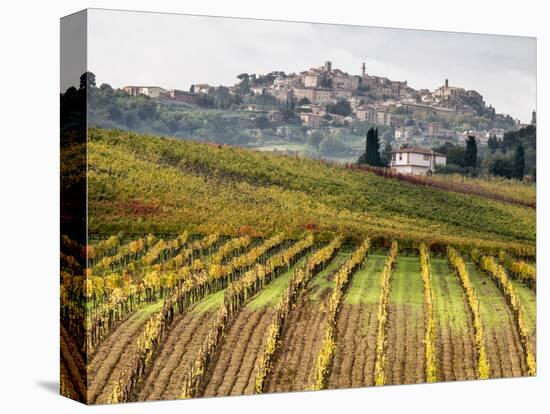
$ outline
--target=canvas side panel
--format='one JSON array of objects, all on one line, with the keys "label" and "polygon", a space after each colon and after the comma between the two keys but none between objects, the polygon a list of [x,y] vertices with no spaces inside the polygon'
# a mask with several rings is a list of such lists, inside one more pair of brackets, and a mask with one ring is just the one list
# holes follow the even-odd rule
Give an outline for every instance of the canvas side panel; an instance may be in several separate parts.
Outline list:
[{"label": "canvas side panel", "polygon": [[87,54],[87,11],[82,11],[60,19],[60,170],[60,314],[60,394],[86,404],[87,398],[85,307],[85,282],[87,231],[86,204],[86,120],[87,84],[86,80]]}]

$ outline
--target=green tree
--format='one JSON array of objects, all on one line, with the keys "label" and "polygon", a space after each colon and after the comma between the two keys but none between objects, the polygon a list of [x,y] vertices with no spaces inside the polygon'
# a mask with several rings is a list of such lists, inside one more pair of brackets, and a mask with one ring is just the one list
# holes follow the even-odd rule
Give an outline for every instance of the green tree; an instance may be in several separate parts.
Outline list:
[{"label": "green tree", "polygon": [[88,71],[81,75],[80,80],[80,89],[88,89],[95,88],[96,86],[96,78],[94,73]]},{"label": "green tree", "polygon": [[498,141],[495,135],[491,135],[489,138],[487,143],[489,148],[493,154],[497,149],[498,149],[499,145]]},{"label": "green tree", "polygon": [[464,156],[464,166],[467,168],[475,168],[477,164],[477,144],[474,136],[470,135],[466,141],[466,148]]},{"label": "green tree", "polygon": [[263,129],[270,128],[271,126],[271,124],[269,120],[266,115],[263,115],[256,117],[255,120],[254,119],[255,127],[259,129]]},{"label": "green tree", "polygon": [[382,166],[382,161],[380,157],[380,145],[378,135],[378,129],[373,128],[371,127],[367,133],[365,153],[361,155],[358,161],[359,164],[365,164],[373,166]]},{"label": "green tree", "polygon": [[512,171],[512,177],[522,181],[524,175],[525,169],[525,156],[523,146],[519,144],[515,152],[513,160]]},{"label": "green tree", "polygon": [[319,145],[319,151],[323,154],[328,156],[333,155],[339,155],[348,151],[349,151],[349,146],[338,136],[330,135],[323,138]]},{"label": "green tree", "polygon": [[353,113],[352,112],[351,106],[349,102],[345,100],[341,100],[334,104],[330,104],[326,106],[327,112],[330,113],[339,115],[344,116],[349,116]]},{"label": "green tree", "polygon": [[496,158],[489,164],[489,173],[493,175],[502,177],[511,178],[512,174],[513,166],[511,161],[506,158]]},{"label": "green tree", "polygon": [[315,148],[318,148],[320,144],[324,137],[322,133],[318,131],[313,131],[307,138],[307,144]]}]

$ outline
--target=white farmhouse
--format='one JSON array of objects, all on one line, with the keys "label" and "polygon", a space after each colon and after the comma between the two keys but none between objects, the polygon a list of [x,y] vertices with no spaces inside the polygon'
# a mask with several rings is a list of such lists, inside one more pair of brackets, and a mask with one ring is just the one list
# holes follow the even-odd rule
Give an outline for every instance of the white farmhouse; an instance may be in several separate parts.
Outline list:
[{"label": "white farmhouse", "polygon": [[446,156],[431,149],[421,148],[404,148],[391,152],[391,161],[390,166],[393,171],[400,173],[416,175],[425,175],[429,172],[434,172],[436,165],[446,166]]}]

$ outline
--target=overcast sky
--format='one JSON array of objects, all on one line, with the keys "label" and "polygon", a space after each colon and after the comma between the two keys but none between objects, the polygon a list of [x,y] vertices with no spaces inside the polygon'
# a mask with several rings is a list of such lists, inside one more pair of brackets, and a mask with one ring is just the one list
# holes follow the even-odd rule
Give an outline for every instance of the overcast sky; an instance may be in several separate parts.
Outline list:
[{"label": "overcast sky", "polygon": [[507,113],[527,123],[536,104],[536,43],[534,38],[469,34],[317,24],[280,22],[149,13],[90,10],[88,21],[88,68],[96,74],[98,83],[108,83],[115,87],[127,85],[151,85],[188,90],[192,83],[208,83],[212,85],[233,85],[239,73],[265,73],[275,70],[297,72],[322,65],[326,59],[332,61],[334,67],[352,74],[360,74],[360,64],[366,61],[367,73],[387,77],[393,80],[407,80],[412,87],[434,89],[442,84],[447,77],[451,85],[476,90],[482,94],[487,104],[493,105],[498,112]]}]

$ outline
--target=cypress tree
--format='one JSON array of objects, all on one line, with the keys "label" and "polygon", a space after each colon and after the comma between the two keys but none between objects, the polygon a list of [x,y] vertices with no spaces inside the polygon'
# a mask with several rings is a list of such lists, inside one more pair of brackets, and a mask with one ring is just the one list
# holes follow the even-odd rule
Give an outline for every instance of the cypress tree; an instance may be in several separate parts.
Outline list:
[{"label": "cypress tree", "polygon": [[382,166],[383,164],[380,155],[380,145],[378,135],[378,129],[371,127],[367,132],[365,152],[360,156],[357,162],[359,164],[365,164],[373,166]]},{"label": "cypress tree", "polygon": [[520,143],[516,149],[513,161],[512,177],[522,181],[525,169],[525,162],[524,151],[523,147]]},{"label": "cypress tree", "polygon": [[470,135],[466,141],[466,147],[464,159],[465,168],[475,168],[477,164],[477,144],[474,136]]}]

